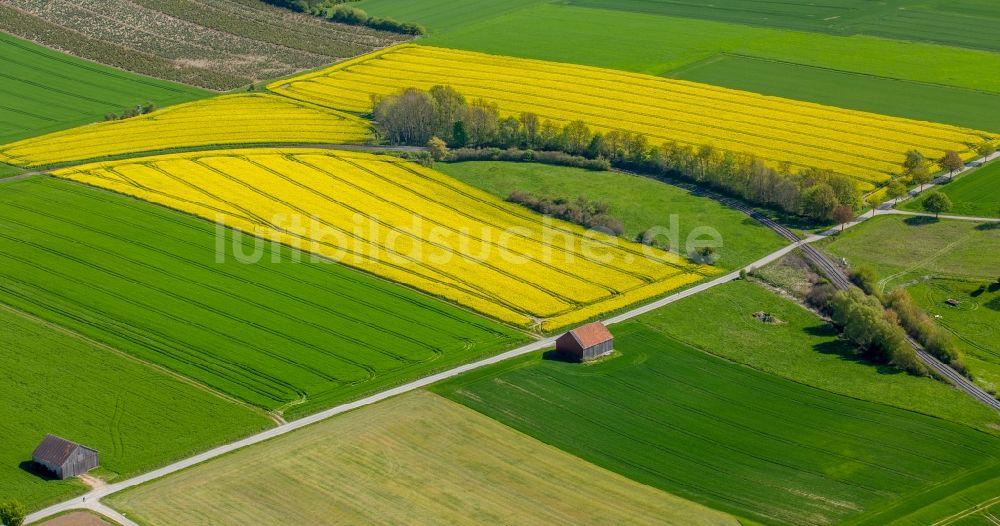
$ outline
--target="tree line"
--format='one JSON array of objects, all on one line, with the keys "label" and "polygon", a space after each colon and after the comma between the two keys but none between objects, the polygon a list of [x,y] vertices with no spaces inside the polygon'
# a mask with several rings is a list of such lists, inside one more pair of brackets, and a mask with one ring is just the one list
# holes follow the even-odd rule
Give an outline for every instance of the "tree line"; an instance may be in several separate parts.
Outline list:
[{"label": "tree line", "polygon": [[369,16],[364,10],[345,4],[358,0],[264,0],[266,3],[323,18],[333,22],[351,25],[368,27],[374,29],[410,35],[422,35],[426,32],[423,26],[415,23],[403,22],[387,17],[377,17]]},{"label": "tree line", "polygon": [[450,149],[459,149],[465,159],[475,157],[466,150],[495,148],[516,150],[512,158],[528,155],[523,152],[554,151],[582,159],[597,161],[613,167],[659,177],[682,178],[706,185],[749,202],[823,222],[850,220],[861,206],[860,192],[852,179],[828,170],[809,168],[793,169],[788,162],[775,165],[751,154],[720,150],[709,144],[697,146],[670,141],[660,144],[651,144],[645,135],[622,130],[594,131],[585,122],[578,120],[561,124],[526,111],[516,116],[502,116],[496,104],[480,99],[470,101],[450,86],[437,85],[426,91],[410,87],[388,96],[373,96],[373,117],[379,137],[393,145],[428,145],[434,137],[444,143],[436,145],[439,159],[450,160]]},{"label": "tree line", "polygon": [[851,281],[859,287],[845,291],[837,291],[828,283],[815,284],[807,299],[808,303],[830,316],[833,322],[842,332],[843,336],[857,346],[862,357],[874,363],[887,364],[912,374],[927,375],[931,372],[924,366],[907,340],[907,334],[922,345],[925,350],[963,375],[970,375],[961,354],[950,333],[935,323],[931,317],[914,303],[908,291],[899,287],[884,295],[878,289],[876,274],[871,267],[862,266],[850,273]]}]

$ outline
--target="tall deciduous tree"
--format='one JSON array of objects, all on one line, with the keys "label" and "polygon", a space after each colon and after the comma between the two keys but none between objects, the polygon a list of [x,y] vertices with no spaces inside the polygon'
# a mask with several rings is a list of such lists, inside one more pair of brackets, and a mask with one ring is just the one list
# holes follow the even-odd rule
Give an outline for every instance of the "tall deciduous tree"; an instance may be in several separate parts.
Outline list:
[{"label": "tall deciduous tree", "polygon": [[477,99],[468,108],[466,115],[466,122],[469,139],[469,144],[473,146],[481,146],[490,144],[494,141],[498,134],[499,126],[499,109],[496,103],[489,102],[483,99]]},{"label": "tall deciduous tree", "polygon": [[933,176],[925,163],[920,165],[911,172],[910,175],[911,183],[919,186],[920,191],[923,191],[924,185],[925,185],[933,180]]},{"label": "tall deciduous tree", "polygon": [[523,130],[525,146],[530,149],[537,148],[538,146],[540,127],[540,121],[538,115],[530,112],[522,112],[519,118]]},{"label": "tall deciduous tree", "polygon": [[498,146],[505,148],[511,148],[519,146],[522,140],[522,131],[520,121],[516,118],[511,116],[499,119],[497,141]]},{"label": "tall deciduous tree", "polygon": [[434,103],[429,93],[414,89],[407,89],[400,93],[376,99],[373,110],[373,117],[381,134],[392,144],[414,144],[423,145],[433,136],[434,116]]},{"label": "tall deciduous tree", "polygon": [[906,153],[905,158],[902,164],[903,168],[904,174],[908,175],[912,175],[915,169],[927,163],[923,154],[919,150],[911,149]]},{"label": "tall deciduous tree", "polygon": [[808,188],[803,195],[802,205],[804,213],[808,216],[818,220],[825,221],[832,219],[832,214],[839,204],[834,191],[829,184],[821,183]]},{"label": "tall deciduous tree", "polygon": [[954,173],[964,167],[964,162],[956,151],[948,150],[942,158],[937,161],[937,164],[943,169],[949,171],[949,176],[952,177]]},{"label": "tall deciduous tree", "polygon": [[949,211],[953,207],[951,200],[944,194],[940,192],[934,192],[925,199],[922,205],[927,212],[934,213],[937,218],[942,213]]},{"label": "tall deciduous tree", "polygon": [[849,205],[841,204],[834,209],[832,214],[835,222],[841,226],[841,231],[843,231],[846,224],[855,218],[854,211]]},{"label": "tall deciduous tree", "polygon": [[997,151],[997,147],[994,143],[986,141],[980,144],[976,147],[977,154],[985,158],[988,157]]},{"label": "tall deciduous tree", "polygon": [[875,193],[869,194],[866,199],[866,204],[871,208],[872,216],[874,216],[877,210],[881,204],[882,199]]},{"label": "tall deciduous tree", "polygon": [[565,151],[572,154],[577,155],[584,153],[592,138],[592,134],[589,128],[583,121],[575,120],[565,125],[562,132],[562,142]]},{"label": "tall deciduous tree", "polygon": [[450,86],[435,85],[428,91],[433,101],[434,113],[433,134],[451,144],[454,138],[452,135],[455,123],[464,120],[467,104],[463,95]]},{"label": "tall deciduous tree", "polygon": [[899,180],[893,180],[886,188],[886,195],[887,199],[891,200],[895,200],[905,196],[907,193],[906,187]]},{"label": "tall deciduous tree", "polygon": [[825,179],[834,191],[837,198],[840,203],[846,205],[853,210],[857,210],[861,208],[861,195],[854,180],[838,174],[830,172],[826,174]]},{"label": "tall deciduous tree", "polygon": [[460,148],[466,146],[468,143],[468,133],[464,121],[455,121],[452,130],[452,145]]}]

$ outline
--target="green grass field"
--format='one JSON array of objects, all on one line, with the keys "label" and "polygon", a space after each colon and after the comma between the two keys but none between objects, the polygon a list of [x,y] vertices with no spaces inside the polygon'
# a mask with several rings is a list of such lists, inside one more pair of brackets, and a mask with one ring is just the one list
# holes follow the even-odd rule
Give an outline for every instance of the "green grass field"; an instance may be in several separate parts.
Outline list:
[{"label": "green grass field", "polygon": [[46,480],[21,468],[21,464],[30,462],[32,451],[48,432],[98,449],[104,474],[129,476],[268,427],[272,422],[261,413],[226,400],[208,391],[110,350],[103,348],[0,306],[0,432],[4,438],[0,450],[0,496],[20,500],[33,509],[83,491],[81,482]]},{"label": "green grass field", "polygon": [[[881,403],[942,418],[996,433],[1000,428],[1000,416],[962,393],[936,381],[895,372],[853,359],[851,345],[839,339],[833,328],[811,312],[755,283],[739,281],[714,288],[643,315],[636,320],[656,331],[730,360],[801,383],[854,398]],[[779,324],[764,324],[751,316],[759,310],[770,313],[784,322]]]},{"label": "green grass field", "polygon": [[557,524],[591,525],[624,524],[638,525],[737,526],[738,522],[724,514],[637,483],[530,438],[465,407],[423,390],[346,414],[109,498],[110,503],[141,524],[162,526],[199,524],[234,525],[261,524],[358,525],[362,524],[455,525],[497,524],[518,525]]},{"label": "green grass field", "polygon": [[[979,169],[962,175],[953,181],[942,186],[937,189],[948,196],[954,205],[952,210],[947,214],[981,217],[1000,217],[1000,161],[994,161]],[[923,211],[922,204],[930,192],[903,203],[898,207],[905,210]]]},{"label": "green grass field", "polygon": [[727,0],[707,2],[693,2],[682,0],[568,0],[571,5],[728,22],[828,33],[838,35],[866,34],[912,41],[922,41],[994,51],[1000,51],[1000,35],[995,30],[996,24],[1000,23],[1000,10],[990,0],[964,0],[957,2],[946,0],[891,0],[876,2],[865,0],[840,0],[836,2],[820,3],[803,1],[775,2],[752,0]]},{"label": "green grass field", "polygon": [[613,327],[618,356],[590,366],[547,360],[535,355],[456,379],[438,388],[447,396],[534,437],[638,481],[733,514],[767,524],[828,524],[849,519],[858,521],[889,506],[907,503],[931,504],[920,493],[947,483],[954,492],[1000,477],[1000,439],[957,424],[812,388],[713,357],[634,322]]},{"label": "green grass field", "polygon": [[0,300],[130,353],[169,368],[250,403],[295,417],[508,347],[525,339],[523,334],[447,304],[343,267],[295,253],[166,209],[74,183],[47,178],[33,178],[4,185],[0,199]]},{"label": "green grass field", "polygon": [[[684,190],[650,179],[613,172],[598,172],[575,168],[529,163],[489,162],[467,162],[463,163],[438,163],[436,168],[452,177],[505,199],[515,189],[541,196],[575,199],[580,196],[607,203],[610,215],[624,222],[626,238],[633,239],[641,232],[651,227],[662,227],[669,233],[672,228],[672,216],[676,215],[676,252],[688,254],[684,247],[692,234],[701,239],[709,239],[712,231],[718,232],[723,244],[719,249],[719,266],[731,269],[739,268],[784,246],[784,240],[743,213],[728,208],[708,198],[694,196]],[[668,244],[669,234],[659,239]]]},{"label": "green grass field", "polygon": [[1000,131],[1000,94],[847,72],[825,68],[737,55],[722,54],[669,72],[669,77],[834,106],[921,120],[945,123],[993,131]]},{"label": "green grass field", "polygon": [[51,50],[0,32],[0,144],[101,120],[108,113],[118,113],[149,101],[161,107],[208,96],[209,92],[187,86],[140,76],[100,65]]},{"label": "green grass field", "polygon": [[0,178],[9,177],[21,173],[25,170],[19,167],[8,165],[0,162]]},{"label": "green grass field", "polygon": [[[1000,330],[1000,296],[997,285],[989,285],[1000,277],[1000,264],[994,255],[1000,253],[1000,227],[963,221],[934,221],[929,219],[883,216],[868,221],[825,243],[825,249],[834,256],[847,258],[851,265],[869,264],[875,268],[883,288],[887,290],[900,286],[908,287],[917,303],[931,314],[940,316],[939,323],[954,333],[958,344],[965,353],[970,370],[983,387],[1000,391]],[[953,307],[944,303],[948,298],[960,300],[959,307]],[[985,286],[985,290],[976,293],[980,286]]]},{"label": "green grass field", "polygon": [[[653,15],[616,9],[593,9],[561,2],[525,1],[499,6],[489,0],[472,0],[462,3],[462,9],[452,9],[453,2],[432,0],[416,3],[405,0],[364,0],[356,5],[374,15],[389,16],[425,24],[431,33],[419,43],[494,53],[622,69],[657,75],[725,52],[865,74],[974,89],[1000,93],[1000,54],[977,50],[892,40],[862,35],[846,37],[803,31],[792,31],[715,21]],[[605,5],[610,2],[595,0]]]}]

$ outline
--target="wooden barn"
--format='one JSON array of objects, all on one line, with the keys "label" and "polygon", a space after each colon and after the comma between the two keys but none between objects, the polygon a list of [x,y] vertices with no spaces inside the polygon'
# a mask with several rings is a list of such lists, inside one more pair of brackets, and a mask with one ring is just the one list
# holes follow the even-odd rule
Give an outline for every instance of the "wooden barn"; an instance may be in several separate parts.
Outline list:
[{"label": "wooden barn", "polygon": [[87,473],[91,469],[98,467],[98,452],[93,449],[77,444],[54,435],[48,434],[42,441],[32,454],[33,462],[50,472],[57,478],[62,480]]},{"label": "wooden barn", "polygon": [[580,362],[591,360],[609,353],[613,350],[613,336],[601,322],[594,322],[565,333],[556,340],[556,349],[559,354]]}]

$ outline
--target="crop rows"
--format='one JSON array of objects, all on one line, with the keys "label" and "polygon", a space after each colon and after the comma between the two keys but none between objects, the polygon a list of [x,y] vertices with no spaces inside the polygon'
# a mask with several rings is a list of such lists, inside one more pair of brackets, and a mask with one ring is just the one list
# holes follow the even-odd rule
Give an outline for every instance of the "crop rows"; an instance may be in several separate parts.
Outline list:
[{"label": "crop rows", "polygon": [[129,161],[101,163],[58,171],[56,175],[162,204],[315,253],[436,295],[521,327],[541,323],[544,329],[553,329],[633,304],[701,279],[710,270],[689,264],[676,255],[556,221],[543,222],[537,215],[420,166],[392,158],[358,153],[309,150],[240,150],[166,155]]},{"label": "crop rows", "polygon": [[142,73],[218,90],[232,89],[249,83],[291,74],[370,51],[400,41],[401,36],[365,28],[327,23],[261,3],[185,0],[171,0],[162,2],[117,0],[6,0],[0,8],[0,28],[51,47],[70,50],[79,56]]},{"label": "crop rows", "polygon": [[1000,460],[995,438],[955,424],[814,389],[724,361],[663,336],[637,323],[617,327],[615,345],[621,356],[583,370],[569,365],[536,357],[470,377],[459,378],[439,388],[444,394],[519,430],[638,481],[743,517],[769,524],[828,525],[912,496],[976,469],[995,467]]},{"label": "crop rows", "polygon": [[761,95],[702,84],[589,67],[411,45],[401,45],[271,86],[278,93],[356,113],[370,110],[370,94],[384,95],[406,87],[428,88],[436,84],[449,84],[468,97],[497,102],[502,113],[514,115],[528,111],[559,123],[580,119],[600,130],[622,129],[647,135],[654,143],[673,141],[698,146],[708,143],[725,150],[751,153],[774,163],[789,162],[794,166],[825,168],[856,178],[867,185],[882,182],[897,173],[905,152],[916,148],[930,158],[940,157],[946,149],[959,151],[969,158],[971,146],[992,138],[988,133],[952,126],[884,116]]},{"label": "crop rows", "polygon": [[272,410],[296,402],[295,411],[315,410],[350,395],[503,347],[520,339],[514,332],[489,321],[345,268],[307,260],[296,262],[290,250],[263,246],[257,264],[243,264],[234,253],[253,254],[253,242],[194,218],[63,181],[31,180],[8,185],[0,202],[0,217],[7,227],[0,234],[0,300],[186,375],[241,399]]},{"label": "crop rows", "polygon": [[360,143],[369,140],[369,127],[365,121],[349,115],[282,97],[266,94],[239,94],[225,96],[174,106],[145,115],[122,120],[104,122],[20,141],[0,147],[0,162],[28,167],[111,156],[199,146],[262,143]]}]

